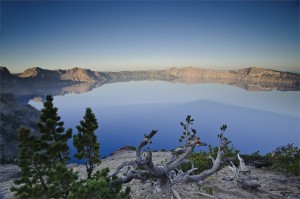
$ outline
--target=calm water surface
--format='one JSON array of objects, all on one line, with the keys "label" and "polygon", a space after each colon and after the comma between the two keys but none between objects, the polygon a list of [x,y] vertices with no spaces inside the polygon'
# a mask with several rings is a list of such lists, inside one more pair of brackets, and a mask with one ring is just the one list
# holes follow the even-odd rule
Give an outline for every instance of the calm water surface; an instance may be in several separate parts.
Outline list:
[{"label": "calm water surface", "polygon": [[[191,85],[179,83],[171,83],[159,81],[141,81],[137,82],[131,82],[107,84],[97,88],[87,93],[79,94],[70,94],[54,97],[54,104],[59,110],[59,114],[67,127],[73,128],[73,133],[77,133],[75,127],[83,117],[86,107],[91,107],[98,120],[99,128],[96,132],[101,145],[101,157],[107,156],[115,150],[125,145],[135,146],[143,138],[143,134],[155,129],[159,132],[153,139],[152,149],[171,149],[176,147],[182,131],[180,122],[185,120],[186,115],[191,115],[195,119],[194,127],[203,142],[214,145],[218,144],[217,136],[220,126],[226,123],[228,127],[226,132],[227,136],[242,153],[251,153],[258,150],[263,154],[271,151],[278,146],[293,143],[299,146],[300,140],[300,92],[265,91],[251,92],[232,86],[216,84],[197,84]],[[31,100],[29,103],[40,109],[43,105]],[[72,154],[75,152],[71,142]],[[201,150],[207,150],[203,146]]]}]

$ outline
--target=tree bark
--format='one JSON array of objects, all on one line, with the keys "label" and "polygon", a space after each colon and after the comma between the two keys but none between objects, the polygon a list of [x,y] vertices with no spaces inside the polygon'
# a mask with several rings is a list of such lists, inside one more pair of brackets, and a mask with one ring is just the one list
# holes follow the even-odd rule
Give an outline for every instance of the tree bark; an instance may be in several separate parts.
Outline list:
[{"label": "tree bark", "polygon": [[128,168],[126,175],[120,176],[119,177],[120,182],[125,183],[130,182],[134,178],[143,180],[150,176],[154,176],[158,179],[157,184],[161,186],[168,184],[170,182],[171,185],[177,183],[184,182],[182,183],[197,182],[201,181],[205,178],[215,173],[218,169],[220,165],[223,155],[223,151],[229,142],[229,141],[225,139],[221,139],[221,141],[218,153],[216,159],[211,158],[213,162],[213,165],[211,169],[205,171],[198,175],[191,175],[191,173],[198,169],[193,167],[192,169],[185,173],[181,171],[177,173],[173,170],[177,170],[183,163],[187,162],[188,157],[193,151],[196,146],[203,145],[207,145],[201,142],[200,143],[200,138],[196,137],[195,134],[190,135],[187,139],[188,140],[185,147],[177,149],[173,151],[171,159],[167,163],[163,165],[155,165],[152,160],[152,152],[150,149],[146,152],[146,156],[142,158],[142,148],[146,146],[149,143],[151,143],[151,139],[158,131],[154,130],[147,135],[143,135],[145,136],[144,140],[139,143],[136,150],[136,160],[127,162],[123,162],[116,170],[108,175],[111,177],[115,176],[126,166],[138,166],[142,167],[146,169],[146,171],[135,170],[131,170],[131,168]]}]

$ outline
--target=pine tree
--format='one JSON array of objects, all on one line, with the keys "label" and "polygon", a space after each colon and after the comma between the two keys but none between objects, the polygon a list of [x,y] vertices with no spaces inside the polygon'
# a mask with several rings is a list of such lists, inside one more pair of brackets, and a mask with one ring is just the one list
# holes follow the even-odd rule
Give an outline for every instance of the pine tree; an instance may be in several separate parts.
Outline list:
[{"label": "pine tree", "polygon": [[57,115],[58,108],[54,107],[53,103],[53,99],[51,95],[48,95],[44,104],[44,108],[40,111],[42,112],[40,119],[41,121],[37,123],[38,128],[40,132],[41,138],[41,150],[46,151],[47,159],[46,161],[48,166],[47,175],[46,177],[49,188],[47,194],[47,198],[66,198],[72,183],[76,179],[76,175],[73,174],[71,170],[67,169],[65,165],[70,158],[69,153],[69,148],[67,142],[72,136],[72,129],[68,129],[65,133],[64,122],[59,120],[62,119]]},{"label": "pine tree", "polygon": [[72,136],[72,128],[68,129],[65,133],[64,125],[64,121],[60,121],[60,118],[57,113],[57,108],[53,106],[53,99],[51,95],[48,95],[44,104],[44,108],[41,110],[42,114],[40,118],[41,122],[38,122],[37,125],[40,132],[41,136],[42,143],[45,148],[47,152],[48,157],[52,164],[53,163],[59,161],[65,163],[70,159],[69,152],[69,148],[67,142]]},{"label": "pine tree", "polygon": [[69,157],[69,148],[67,144],[68,139],[72,136],[72,131],[70,128],[65,134],[63,124],[56,112],[59,110],[52,105],[53,98],[48,95],[41,115],[41,122],[37,123],[40,133],[39,137],[31,135],[30,130],[23,128],[19,128],[19,147],[18,164],[21,169],[21,177],[15,181],[15,185],[11,189],[15,194],[16,198],[22,198],[26,199],[37,198],[43,198],[47,199],[54,198],[129,198],[130,189],[127,188],[125,192],[121,192],[122,185],[110,187],[111,178],[106,177],[109,170],[105,169],[101,172],[97,172],[92,178],[91,176],[96,163],[100,163],[99,154],[100,145],[94,132],[98,128],[98,124],[94,114],[90,108],[87,109],[84,118],[77,127],[79,132],[74,137],[74,144],[77,149],[76,158],[85,159],[89,179],[76,181],[77,175],[65,166]]},{"label": "pine tree", "polygon": [[70,170],[63,164],[59,162],[54,165],[54,166],[49,172],[48,182],[49,186],[49,189],[47,194],[47,198],[67,198],[68,195],[78,177],[77,176],[77,175]]},{"label": "pine tree", "polygon": [[95,164],[100,163],[100,158],[99,160],[100,153],[99,151],[100,145],[97,141],[97,137],[94,132],[98,127],[97,119],[91,109],[92,108],[87,108],[85,113],[84,120],[80,121],[80,125],[77,126],[78,133],[73,137],[73,143],[77,150],[75,157],[79,159],[79,160],[84,159],[85,161],[86,169],[88,176],[88,178],[91,178],[91,175],[95,167]]},{"label": "pine tree", "polygon": [[131,191],[130,187],[126,187],[124,191],[124,189],[122,189],[122,185],[120,182],[114,183],[114,186],[111,185],[112,179],[108,177],[107,176],[109,172],[109,171],[108,167],[104,169],[96,172],[92,177],[88,179],[82,180],[74,184],[70,193],[68,196],[68,199],[76,199],[80,198],[85,199],[105,199],[109,198],[118,199],[130,199],[130,191]]},{"label": "pine tree", "polygon": [[47,171],[47,166],[43,163],[46,158],[39,150],[40,148],[40,143],[38,139],[34,136],[30,134],[30,130],[25,128],[20,128],[18,133],[19,143],[18,165],[21,170],[21,174],[20,178],[14,181],[16,187],[12,186],[11,191],[15,192],[15,196],[18,198],[40,198],[46,194],[48,190],[48,186],[44,177]]},{"label": "pine tree", "polygon": [[21,178],[14,183],[19,186],[11,188],[16,194],[17,198],[66,198],[72,185],[78,177],[70,170],[65,165],[70,158],[69,153],[69,148],[67,142],[72,136],[72,129],[69,129],[64,133],[64,122],[60,121],[60,118],[57,114],[57,108],[52,105],[53,98],[48,94],[44,107],[41,111],[40,122],[36,123],[40,132],[40,136],[34,136],[30,135],[30,130],[21,128],[19,132],[19,139],[20,143],[19,148],[19,155],[18,159],[21,170]]}]

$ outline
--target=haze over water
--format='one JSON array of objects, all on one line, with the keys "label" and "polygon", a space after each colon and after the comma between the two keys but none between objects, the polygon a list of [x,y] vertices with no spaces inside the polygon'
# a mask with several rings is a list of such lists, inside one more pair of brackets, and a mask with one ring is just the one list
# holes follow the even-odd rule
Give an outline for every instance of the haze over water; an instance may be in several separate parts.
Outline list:
[{"label": "haze over water", "polygon": [[[270,152],[278,146],[293,143],[299,145],[300,120],[299,111],[299,100],[300,92],[296,91],[267,91],[251,92],[232,86],[216,84],[197,84],[191,85],[158,81],[134,81],[130,82],[106,84],[84,94],[70,94],[54,97],[54,105],[59,108],[59,114],[65,122],[65,126],[73,128],[73,133],[77,132],[75,127],[83,117],[86,107],[91,107],[99,122],[99,128],[96,133],[101,144],[101,157],[107,156],[117,149],[125,145],[136,146],[143,137],[143,134],[155,129],[159,131],[153,140],[152,149],[172,149],[179,145],[178,141],[182,131],[180,124],[188,114],[195,118],[194,127],[203,142],[214,145],[218,143],[217,136],[220,126],[226,123],[228,127],[226,134],[236,147],[243,153],[251,153],[259,150],[262,154]],[[34,106],[41,109],[41,104],[30,100],[30,103]],[[202,146],[201,150],[208,150]]]}]

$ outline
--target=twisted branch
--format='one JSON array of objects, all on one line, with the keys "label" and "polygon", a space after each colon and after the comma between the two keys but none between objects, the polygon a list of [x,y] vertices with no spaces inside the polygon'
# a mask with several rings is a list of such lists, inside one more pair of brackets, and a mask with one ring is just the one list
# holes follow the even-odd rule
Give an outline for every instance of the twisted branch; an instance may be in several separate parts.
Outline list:
[{"label": "twisted branch", "polygon": [[147,170],[142,171],[138,170],[133,170],[129,167],[127,173],[124,175],[119,177],[120,182],[125,183],[130,182],[134,178],[144,180],[151,177],[149,176],[154,176],[158,179],[157,186],[163,185],[170,182],[170,186],[177,183],[182,183],[199,182],[216,172],[220,166],[224,151],[230,142],[225,137],[221,136],[220,137],[221,140],[216,159],[210,156],[209,157],[212,161],[213,165],[210,169],[206,170],[201,173],[197,175],[190,175],[197,169],[192,162],[192,168],[186,172],[177,169],[184,163],[188,161],[188,157],[194,150],[195,146],[205,146],[205,143],[200,142],[200,138],[195,136],[195,133],[190,135],[186,136],[187,141],[184,147],[175,149],[172,153],[170,160],[163,165],[155,165],[152,160],[152,151],[148,149],[144,158],[142,155],[142,150],[147,144],[151,143],[151,139],[157,132],[156,130],[152,130],[148,135],[144,134],[145,138],[138,145],[136,151],[136,160],[131,161],[122,163],[110,176],[116,176],[120,171],[120,170],[126,166],[131,166],[134,165],[143,167]]},{"label": "twisted branch", "polygon": [[224,153],[224,151],[223,151],[230,142],[231,141],[225,140],[227,139],[222,139],[222,141],[218,151],[216,159],[211,158],[213,162],[213,165],[211,169],[206,170],[201,173],[197,175],[185,175],[183,179],[182,178],[182,182],[186,183],[193,182],[199,182],[215,173],[218,169],[221,163],[222,158]]}]

